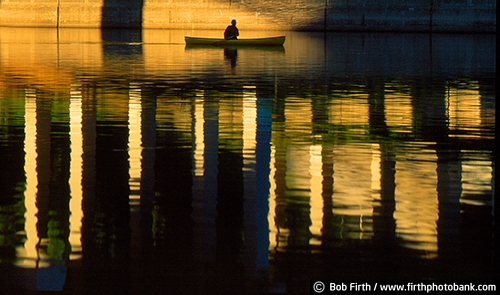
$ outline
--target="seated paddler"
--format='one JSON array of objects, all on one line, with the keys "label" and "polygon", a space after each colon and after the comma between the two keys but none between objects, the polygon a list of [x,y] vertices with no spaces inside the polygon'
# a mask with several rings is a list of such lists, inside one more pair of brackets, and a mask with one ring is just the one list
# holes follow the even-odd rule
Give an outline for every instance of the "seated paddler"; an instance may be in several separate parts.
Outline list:
[{"label": "seated paddler", "polygon": [[231,22],[231,25],[230,25],[225,29],[224,34],[224,39],[226,40],[237,39],[237,38],[239,35],[239,31],[237,27],[236,26],[236,20],[233,19]]}]

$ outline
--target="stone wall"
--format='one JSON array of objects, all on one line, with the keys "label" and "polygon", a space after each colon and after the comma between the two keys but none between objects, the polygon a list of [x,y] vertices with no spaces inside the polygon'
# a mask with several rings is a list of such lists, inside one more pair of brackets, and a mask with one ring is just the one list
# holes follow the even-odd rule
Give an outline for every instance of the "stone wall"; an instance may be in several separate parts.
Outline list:
[{"label": "stone wall", "polygon": [[239,27],[248,30],[348,30],[375,31],[415,31],[496,32],[496,0],[490,0],[349,0],[0,0],[0,26],[39,27],[132,27],[174,29],[222,29],[234,18],[238,20]]}]

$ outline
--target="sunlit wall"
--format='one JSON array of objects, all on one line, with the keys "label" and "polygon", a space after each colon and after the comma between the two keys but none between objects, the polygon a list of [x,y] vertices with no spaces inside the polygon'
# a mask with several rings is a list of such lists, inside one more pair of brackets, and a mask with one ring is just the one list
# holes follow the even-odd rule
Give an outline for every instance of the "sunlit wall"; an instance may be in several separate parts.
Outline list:
[{"label": "sunlit wall", "polygon": [[418,31],[485,31],[494,32],[496,28],[496,1],[434,1],[418,0],[396,1],[332,1],[316,0],[284,2],[279,0],[251,1],[194,0],[188,2],[180,0],[149,0],[145,1],[87,0],[72,1],[66,0],[33,0],[28,3],[18,0],[2,0],[0,7],[0,25],[6,26],[31,27],[99,27],[191,29],[222,29],[233,19],[238,19],[242,29],[249,30],[289,29],[340,30],[386,30],[399,31],[403,30]]}]

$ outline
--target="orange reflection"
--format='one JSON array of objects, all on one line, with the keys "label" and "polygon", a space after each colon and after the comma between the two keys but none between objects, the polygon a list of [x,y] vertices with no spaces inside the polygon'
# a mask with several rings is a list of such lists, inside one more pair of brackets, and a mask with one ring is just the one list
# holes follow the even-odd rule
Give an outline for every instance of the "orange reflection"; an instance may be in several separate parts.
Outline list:
[{"label": "orange reflection", "polygon": [[70,95],[70,127],[71,149],[70,184],[70,189],[71,197],[69,207],[70,205],[70,231],[69,240],[71,247],[70,260],[80,259],[82,250],[81,241],[81,230],[83,214],[82,205],[82,183],[83,163],[82,159],[83,151],[82,118],[82,102],[81,85],[75,84],[71,90]]},{"label": "orange reflection", "polygon": [[203,119],[204,107],[203,100],[197,96],[194,102],[194,115],[193,119],[194,131],[193,138],[194,136],[194,150],[193,155],[194,165],[193,172],[194,176],[199,177],[204,175],[204,158],[203,156],[205,148],[204,140],[203,136],[204,132],[204,124]]},{"label": "orange reflection", "polygon": [[129,91],[128,123],[129,133],[128,149],[129,153],[129,170],[130,178],[129,182],[131,193],[130,198],[130,206],[138,206],[140,203],[140,189],[141,167],[141,155],[142,149],[141,144],[142,140],[141,135],[141,91],[141,86],[139,83],[138,85],[131,83]]},{"label": "orange reflection", "polygon": [[310,148],[309,162],[310,161],[309,167],[311,179],[310,180],[310,194],[311,216],[311,224],[310,229],[312,236],[310,243],[312,245],[320,245],[323,225],[323,192],[322,164],[322,145],[312,145]]},{"label": "orange reflection", "polygon": [[36,228],[37,220],[36,216],[38,211],[36,204],[37,187],[36,158],[36,136],[37,132],[36,127],[36,94],[28,89],[26,90],[25,113],[25,119],[26,123],[25,132],[26,136],[25,145],[25,167],[26,177],[25,204],[26,211],[25,216],[25,222],[24,226],[26,234],[26,238],[23,247],[17,247],[18,266],[33,268],[37,266],[38,252],[37,248],[38,240],[38,233]]},{"label": "orange reflection", "polygon": [[436,257],[438,248],[437,241],[437,222],[439,217],[437,189],[437,178],[436,167],[437,157],[434,151],[428,150],[413,154],[406,152],[405,157],[411,158],[410,162],[402,160],[396,162],[396,189],[395,193],[396,205],[396,209],[394,215],[396,222],[396,234],[405,241],[404,246],[413,249],[422,251],[424,257],[428,258],[432,258]]},{"label": "orange reflection", "polygon": [[461,134],[460,137],[466,137],[479,138],[481,135],[473,131],[482,125],[481,100],[478,87],[477,82],[469,82],[473,84],[460,87],[456,86],[458,85],[450,86],[449,85],[447,93],[448,113],[450,129],[456,131],[460,130],[463,131],[469,131],[464,134]]},{"label": "orange reflection", "polygon": [[410,88],[406,85],[402,85],[397,82],[385,84],[384,99],[386,124],[392,131],[408,133],[412,132],[413,118],[412,98],[410,94]]}]

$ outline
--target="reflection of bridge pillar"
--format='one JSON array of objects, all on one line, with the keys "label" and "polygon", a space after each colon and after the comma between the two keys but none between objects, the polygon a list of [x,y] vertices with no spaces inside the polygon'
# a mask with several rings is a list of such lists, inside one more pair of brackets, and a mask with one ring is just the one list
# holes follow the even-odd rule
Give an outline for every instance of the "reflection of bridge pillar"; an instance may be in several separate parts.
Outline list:
[{"label": "reflection of bridge pillar", "polygon": [[[26,98],[25,103],[25,130],[24,145],[25,159],[19,158],[20,162],[24,161],[24,169],[18,172],[11,169],[1,169],[0,178],[3,178],[3,173],[7,174],[9,178],[13,178],[12,186],[15,187],[17,183],[21,182],[22,177],[16,181],[15,175],[25,175],[26,187],[24,194],[24,200],[26,211],[24,215],[25,223],[26,240],[24,242],[22,249],[24,253],[24,257],[29,258],[37,257],[38,234],[36,226],[38,209],[36,200],[37,196],[38,181],[36,169],[37,163],[37,132],[36,128],[37,114],[36,101],[37,99],[36,90],[31,90],[25,89]],[[23,165],[14,165],[13,161],[17,158],[8,152],[4,152],[3,149],[9,149],[11,145],[4,145],[0,147],[0,167],[22,167]],[[24,261],[20,261],[22,266],[27,266],[34,267],[37,262],[31,259],[25,259]],[[2,212],[9,214],[9,210],[2,208]],[[0,183],[5,184],[5,181],[0,180]],[[0,190],[9,191],[4,189],[0,186]],[[4,196],[4,200],[9,199]],[[12,235],[16,235],[15,230]],[[23,218],[22,214],[19,218]],[[20,258],[18,253],[18,259]]]},{"label": "reflection of bridge pillar", "polygon": [[489,124],[493,125],[495,121],[496,100],[496,96],[495,87],[496,83],[489,81],[478,80],[479,87],[480,105],[481,118],[482,124]]},{"label": "reflection of bridge pillar", "polygon": [[369,83],[368,88],[369,96],[368,100],[369,106],[369,122],[370,134],[375,135],[386,136],[388,133],[385,114],[384,91],[384,83],[380,80],[374,79]]},{"label": "reflection of bridge pillar", "polygon": [[[106,116],[111,100],[119,105],[125,105],[129,98],[121,95],[100,96],[102,112],[97,112],[95,98],[90,94],[83,93],[83,101],[84,163],[83,182],[84,197],[83,201],[84,215],[82,230],[83,262],[86,267],[92,268],[92,272],[83,274],[92,274],[86,278],[93,281],[92,286],[84,285],[84,287],[99,288],[104,292],[111,292],[120,288],[127,289],[128,279],[123,279],[126,274],[125,264],[128,260],[130,251],[130,218],[129,195],[128,153],[127,149],[128,139],[128,108],[119,109],[112,122]],[[99,123],[99,114],[104,115]],[[82,292],[87,293],[88,289]]]},{"label": "reflection of bridge pillar", "polygon": [[210,97],[206,97],[204,113],[204,141],[205,145],[204,156],[204,175],[203,192],[204,218],[204,223],[207,229],[204,241],[208,251],[204,253],[208,261],[215,261],[216,236],[216,231],[214,222],[216,218],[218,189],[217,179],[218,173],[218,142],[219,120],[219,100]]},{"label": "reflection of bridge pillar", "polygon": [[332,246],[339,235],[338,230],[333,212],[334,169],[334,162],[333,155],[334,147],[333,143],[325,142],[322,146],[322,187],[323,209],[322,215],[323,219],[322,222],[322,246],[328,248]]},{"label": "reflection of bridge pillar", "polygon": [[[50,117],[50,138],[49,142],[42,142],[43,145],[49,146],[49,158],[50,164],[49,169],[46,173],[50,179],[48,189],[48,197],[45,201],[47,205],[47,212],[39,212],[46,216],[47,220],[39,219],[39,229],[46,226],[47,232],[39,232],[40,241],[39,260],[40,266],[44,265],[36,270],[37,276],[37,290],[46,290],[61,291],[66,277],[66,267],[65,263],[69,257],[70,252],[69,235],[70,226],[69,222],[70,214],[69,208],[70,200],[70,162],[71,158],[70,151],[70,116],[69,118],[70,101],[65,97],[51,98]],[[50,266],[45,265],[45,259],[50,262]],[[52,277],[49,279],[43,279],[48,277]]]},{"label": "reflection of bridge pillar", "polygon": [[[26,279],[27,274],[33,273],[30,268],[34,268],[37,264],[36,259],[38,255],[36,251],[38,239],[36,228],[36,174],[34,170],[36,161],[35,144],[36,131],[34,127],[36,120],[35,108],[36,90],[25,89],[25,110],[20,108],[23,98],[20,91],[18,96],[16,91],[12,91],[9,96],[0,98],[0,130],[2,130],[2,141],[0,147],[0,246],[2,250],[0,254],[0,290],[8,294],[16,294],[15,289],[18,285],[29,287],[36,284],[36,279]],[[16,269],[10,267],[13,261],[20,268]],[[25,231],[25,236],[21,236],[21,229]],[[26,191],[24,188],[22,184],[26,184]]]},{"label": "reflection of bridge pillar", "polygon": [[445,85],[444,81],[433,81],[433,83],[428,84],[426,79],[421,81],[416,81],[411,90],[413,109],[413,122],[414,133],[418,136],[422,136],[423,140],[432,141],[438,141],[447,137],[448,130],[447,125],[448,120],[445,99]]},{"label": "reflection of bridge pillar", "polygon": [[[478,82],[479,86],[481,121],[481,125],[496,126],[494,122],[498,122],[496,108],[496,94],[495,87],[496,83],[489,81],[489,79],[485,81],[481,79]],[[492,207],[493,224],[498,227],[500,224],[500,199],[495,190],[495,186],[498,181],[498,176],[495,175],[495,166],[493,163],[492,168],[492,179],[491,183],[492,187]],[[493,152],[493,159],[499,159],[500,155],[500,149],[498,149],[500,142],[496,136],[494,147],[496,147]],[[496,234],[494,237],[494,242],[493,249],[500,249],[500,234]],[[500,256],[498,253],[495,257],[494,265],[500,265]],[[493,135],[495,129],[491,130]]]},{"label": "reflection of bridge pillar", "polygon": [[[333,155],[334,149],[333,138],[324,128],[324,126],[329,124],[329,102],[326,98],[320,97],[312,101],[313,105],[312,110],[313,134],[320,134],[322,138],[320,161],[319,165],[321,165],[321,187],[322,210],[321,217],[321,231],[320,235],[321,242],[321,246],[327,249],[333,246],[335,239],[339,236],[338,227],[339,221],[336,222],[333,212],[334,169],[334,162]],[[312,182],[311,187],[314,185]]]},{"label": "reflection of bridge pillar", "polygon": [[275,153],[274,169],[275,171],[273,180],[275,184],[275,203],[274,214],[275,218],[274,222],[277,229],[276,244],[276,250],[287,246],[288,231],[286,227],[286,218],[285,214],[286,204],[286,170],[287,162],[286,155],[287,147],[285,138],[280,136],[284,134],[284,123],[281,122],[276,124],[277,126],[273,127],[275,138],[273,138]]},{"label": "reflection of bridge pillar", "polygon": [[[194,242],[194,253],[201,256],[196,258],[200,261],[215,261],[216,235],[214,220],[216,216],[217,196],[218,150],[218,133],[219,103],[217,99],[213,98],[206,94],[203,100],[196,101],[193,114],[194,132],[193,140],[196,142],[193,169],[193,198]],[[198,144],[202,150],[198,150]]]},{"label": "reflection of bridge pillar", "polygon": [[37,135],[36,143],[37,151],[37,183],[37,202],[38,212],[37,216],[38,220],[37,225],[38,239],[46,238],[47,228],[47,222],[49,206],[50,190],[50,184],[51,172],[50,167],[51,157],[50,153],[51,131],[51,114],[52,98],[45,98],[38,95],[36,103],[37,113],[36,129]]},{"label": "reflection of bridge pillar", "polygon": [[[244,130],[251,122],[244,122],[244,115],[255,118],[255,104],[252,100],[243,102],[246,98],[233,96],[229,99],[221,100],[218,119],[219,123],[219,138],[217,184],[217,200],[215,225],[216,229],[216,264],[219,274],[220,283],[226,285],[225,289],[234,289],[244,275],[245,250],[244,227],[245,207],[252,208],[254,187],[245,186],[245,182],[250,183],[254,177],[253,173],[244,171],[244,166],[253,169],[255,144],[252,134],[256,130]],[[249,196],[248,205],[245,199],[245,193]],[[247,107],[254,104],[253,110]],[[250,269],[254,266],[250,265]]]},{"label": "reflection of bridge pillar", "polygon": [[254,275],[257,265],[256,257],[258,254],[258,250],[257,246],[258,240],[257,234],[259,221],[256,217],[259,212],[257,207],[257,203],[259,198],[257,176],[256,172],[257,166],[256,134],[257,130],[257,104],[252,93],[244,93],[243,100],[243,132],[242,136],[243,142],[243,148],[242,152],[243,158],[243,190],[244,206],[243,211],[244,251],[244,260],[245,270],[248,275]]},{"label": "reflection of bridge pillar", "polygon": [[212,254],[215,254],[215,239],[216,235],[214,226],[213,228],[211,223],[215,221],[218,190],[217,184],[218,168],[218,145],[219,113],[219,101],[209,97],[205,97],[209,100],[205,102],[204,117],[204,140],[205,144],[204,157],[204,176],[203,197],[205,208],[205,214],[204,222],[208,222],[211,224],[207,226],[208,231],[205,240],[210,251],[204,254],[210,253],[207,258],[213,257]]},{"label": "reflection of bridge pillar", "polygon": [[[317,203],[317,197],[322,197],[314,190],[319,187],[312,184],[313,179],[318,181],[318,159],[321,160],[321,152],[315,146],[305,142],[312,133],[312,122],[304,123],[304,118],[312,118],[312,105],[310,100],[288,98],[286,102],[285,115],[285,132],[289,137],[285,152],[286,162],[285,181],[286,185],[285,198],[286,206],[284,211],[286,220],[285,227],[290,231],[287,240],[288,246],[297,247],[309,247],[313,235],[311,228],[313,221],[312,210]],[[320,230],[314,223],[314,234],[318,235]],[[287,134],[293,134],[291,137]]]},{"label": "reflection of bridge pillar", "polygon": [[146,245],[152,245],[152,235],[151,231],[152,225],[153,202],[155,193],[155,188],[154,184],[155,180],[155,158],[156,136],[156,97],[149,97],[144,93],[142,93],[141,102],[141,132],[142,146],[141,177],[140,190],[141,188],[140,205],[140,224],[141,228],[143,253],[145,254],[147,250]]},{"label": "reflection of bridge pillar", "polygon": [[438,181],[437,186],[439,213],[439,218],[437,222],[438,248],[438,254],[441,259],[453,259],[459,256],[459,245],[460,223],[461,218],[460,213],[461,208],[460,201],[462,190],[461,176],[462,170],[460,158],[460,153],[457,151],[443,151],[437,150],[438,159],[437,166],[437,175]]},{"label": "reflection of bridge pillar", "polygon": [[[82,170],[82,205],[84,213],[86,213],[92,210],[92,205],[95,201],[95,195],[96,175],[95,171],[96,137],[96,119],[97,121],[95,94],[95,88],[88,87],[82,89],[82,133],[83,141]],[[92,222],[89,215],[84,214],[82,222],[82,241],[83,253],[85,253],[85,240],[86,233]]]},{"label": "reflection of bridge pillar", "polygon": [[50,129],[50,176],[48,213],[47,228],[47,236],[48,240],[47,249],[47,254],[50,259],[65,260],[69,257],[70,250],[69,243],[69,220],[70,214],[69,210],[70,194],[70,188],[69,184],[70,176],[70,163],[71,159],[70,138],[70,118],[69,114],[70,104],[70,100],[66,97],[52,99],[51,124]]},{"label": "reflection of bridge pillar", "polygon": [[446,91],[445,82],[439,80],[427,85],[427,81],[416,81],[416,85],[412,85],[412,99],[414,114],[413,113],[415,133],[420,136],[423,140],[437,143],[436,147],[437,163],[437,176],[438,218],[436,226],[437,228],[437,253],[440,258],[453,257],[457,254],[460,215],[461,177],[461,169],[458,155],[454,155],[448,146],[448,140],[449,130],[448,125],[449,119],[448,112],[448,108],[446,104]]},{"label": "reflection of bridge pillar", "polygon": [[83,153],[82,120],[82,92],[81,85],[72,85],[70,93],[70,151],[71,155],[70,178],[70,192],[71,196],[70,205],[70,233],[69,240],[71,247],[70,260],[81,260],[81,226],[83,214],[82,209],[82,157]]},{"label": "reflection of bridge pillar", "polygon": [[[270,166],[270,148],[271,134],[272,112],[272,102],[270,98],[257,97],[256,105],[252,104],[243,108],[253,113],[248,117],[250,126],[243,128],[250,132],[254,132],[251,128],[256,131],[250,138],[255,138],[256,142],[252,140],[255,144],[254,148],[255,152],[254,157],[245,158],[244,172],[245,182],[245,235],[246,251],[248,254],[246,266],[252,266],[251,275],[254,267],[257,272],[266,272],[269,265],[268,253],[269,247],[269,226],[267,217],[269,210],[269,194],[270,184],[269,180]],[[247,169],[249,164],[254,169]]]},{"label": "reflection of bridge pillar", "polygon": [[390,254],[389,249],[395,247],[396,239],[396,223],[394,218],[395,206],[395,186],[396,163],[395,158],[396,156],[392,146],[387,143],[382,143],[380,146],[380,164],[378,173],[380,173],[380,198],[374,203],[373,222],[373,227],[374,237],[373,239],[384,253]]},{"label": "reflection of bridge pillar", "polygon": [[[387,251],[387,247],[395,247],[395,230],[396,226],[394,218],[395,204],[395,154],[390,144],[384,142],[380,144],[380,158],[376,159],[379,166],[374,168],[379,171],[373,171],[372,179],[375,175],[380,179],[373,179],[378,181],[379,194],[374,195],[380,198],[374,199],[373,226],[373,240],[384,249],[382,253],[388,253],[392,251]],[[388,135],[388,129],[386,121],[385,95],[385,86],[383,80],[373,79],[369,84],[368,88],[369,96],[369,122],[370,134],[384,137]]]},{"label": "reflection of bridge pillar", "polygon": [[141,85],[132,82],[129,83],[128,96],[128,115],[127,119],[128,123],[128,140],[127,145],[129,168],[129,183],[130,189],[129,202],[130,208],[131,248],[130,255],[133,260],[140,257],[141,241],[141,217],[140,212],[141,200],[141,189],[140,185],[141,173],[141,151],[142,141],[141,137],[142,97],[142,92]]}]

